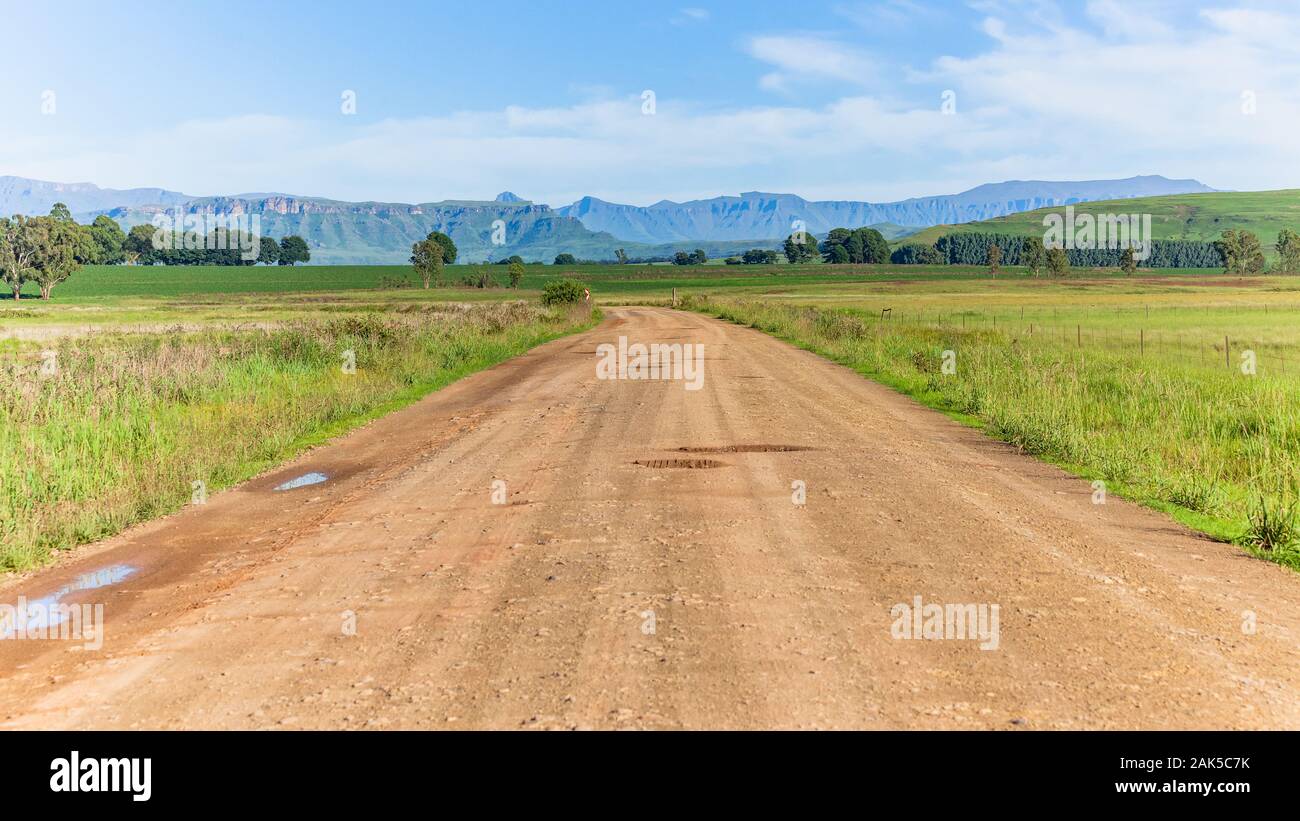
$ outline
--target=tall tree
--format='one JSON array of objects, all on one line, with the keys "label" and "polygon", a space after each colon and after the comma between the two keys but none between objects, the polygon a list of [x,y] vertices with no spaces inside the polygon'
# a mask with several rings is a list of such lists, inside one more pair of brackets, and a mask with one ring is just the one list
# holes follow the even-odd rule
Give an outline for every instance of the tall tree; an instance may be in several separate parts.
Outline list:
[{"label": "tall tree", "polygon": [[33,262],[37,249],[33,241],[33,227],[29,218],[20,215],[12,219],[0,218],[0,280],[9,287],[15,300],[21,300],[21,290],[24,283],[30,280],[33,273]]},{"label": "tall tree", "polygon": [[128,260],[143,264],[151,264],[156,260],[159,249],[154,248],[154,236],[157,230],[152,226],[145,223],[131,227],[123,244],[124,252]]},{"label": "tall tree", "polygon": [[280,247],[277,241],[273,237],[262,236],[259,241],[259,251],[257,262],[267,265],[275,265],[279,262],[280,256]]},{"label": "tall tree", "polygon": [[1275,247],[1278,254],[1278,261],[1275,269],[1280,273],[1295,274],[1300,272],[1300,235],[1288,229],[1282,229],[1278,236]]},{"label": "tall tree", "polygon": [[445,250],[432,234],[425,239],[413,244],[410,260],[413,267],[422,280],[425,289],[430,288],[431,283],[441,287],[445,255]]},{"label": "tall tree", "polygon": [[845,228],[835,228],[830,230],[820,244],[820,251],[825,262],[829,264],[845,264],[852,262],[846,244],[852,232]]},{"label": "tall tree", "polygon": [[1137,271],[1137,267],[1136,254],[1134,248],[1130,245],[1124,249],[1121,259],[1121,270],[1127,275],[1131,275]]},{"label": "tall tree", "polygon": [[310,252],[306,242],[301,236],[291,235],[280,239],[280,256],[277,264],[291,266],[299,262],[310,262]]},{"label": "tall tree", "polygon": [[888,242],[878,230],[870,228],[858,228],[855,234],[861,236],[863,249],[861,261],[866,264],[884,264],[890,262],[890,251]]},{"label": "tall tree", "polygon": [[842,244],[827,244],[827,242],[822,242],[822,252],[824,261],[829,264],[848,264],[850,260],[849,254],[847,248]]},{"label": "tall tree", "polygon": [[75,221],[67,205],[58,201],[52,207],[48,218],[63,227],[60,231],[61,241],[68,244],[74,259],[80,264],[98,264],[102,262],[101,253],[89,226],[82,226]]},{"label": "tall tree", "polygon": [[783,245],[784,254],[790,264],[796,264],[810,262],[818,257],[818,242],[811,232],[804,231],[793,233],[787,237]]},{"label": "tall tree", "polygon": [[851,263],[860,264],[865,261],[865,246],[864,237],[859,231],[854,231],[849,235],[844,244]]},{"label": "tall tree", "polygon": [[1054,246],[1046,250],[1046,262],[1048,269],[1053,276],[1064,276],[1069,273],[1070,265],[1069,257],[1067,251],[1063,248],[1059,246]]},{"label": "tall tree", "polygon": [[81,236],[81,226],[70,220],[63,220],[52,217],[43,217],[29,221],[30,239],[34,246],[30,279],[38,285],[41,299],[48,301],[55,286],[65,281],[81,267],[77,254]]},{"label": "tall tree", "polygon": [[509,263],[508,270],[509,283],[511,288],[518,288],[525,274],[525,268],[523,263],[513,261]]},{"label": "tall tree", "polygon": [[1037,236],[1025,238],[1022,245],[1021,260],[1029,269],[1034,277],[1040,276],[1046,260],[1046,250],[1041,239]]},{"label": "tall tree", "polygon": [[1000,246],[995,243],[989,246],[988,253],[988,262],[990,274],[995,278],[1000,269],[1002,254]]},{"label": "tall tree", "polygon": [[1225,273],[1241,276],[1255,275],[1263,271],[1265,264],[1265,259],[1258,237],[1252,232],[1246,230],[1228,229],[1223,232],[1221,238],[1216,245],[1224,259]]},{"label": "tall tree", "polygon": [[126,237],[125,233],[117,222],[107,215],[100,215],[95,218],[89,229],[91,237],[97,249],[96,263],[110,265],[121,264],[125,259],[123,247]]},{"label": "tall tree", "polygon": [[425,238],[435,242],[441,246],[443,250],[443,264],[450,265],[454,264],[458,256],[458,248],[450,236],[442,232],[437,231],[433,231]]}]

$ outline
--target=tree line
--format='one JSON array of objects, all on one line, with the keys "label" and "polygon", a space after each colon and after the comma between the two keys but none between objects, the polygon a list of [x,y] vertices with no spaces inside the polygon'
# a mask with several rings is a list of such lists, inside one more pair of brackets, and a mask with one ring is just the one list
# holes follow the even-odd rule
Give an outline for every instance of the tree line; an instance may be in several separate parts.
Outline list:
[{"label": "tree line", "polygon": [[[157,229],[150,225],[142,224],[133,227],[127,235],[122,247],[123,261],[130,264],[192,266],[196,265],[217,266],[232,266],[260,264],[286,266],[309,262],[311,258],[309,246],[302,237],[294,235],[285,236],[278,241],[268,236],[255,237],[251,234],[220,228],[201,236],[196,235],[178,247],[158,247],[154,240]],[[257,255],[245,254],[244,248],[257,248]]]},{"label": "tree line", "polygon": [[[66,204],[56,203],[47,216],[24,216],[0,217],[0,282],[9,288],[15,301],[20,299],[25,283],[36,283],[41,299],[49,299],[55,286],[65,281],[85,265],[155,264],[176,265],[289,265],[310,261],[310,249],[300,236],[287,236],[279,240],[219,228],[204,236],[182,234],[180,247],[158,247],[178,244],[154,242],[159,229],[147,224],[137,225],[128,233],[112,218],[102,214],[88,225],[77,223]],[[257,250],[255,257],[244,252],[244,248]]]},{"label": "tree line", "polygon": [[[1144,260],[1138,260],[1132,248],[1057,249],[1045,248],[1040,238],[991,233],[962,233],[946,235],[937,240],[933,248],[941,264],[958,264],[994,267],[992,256],[996,254],[999,264],[1027,266],[1036,276],[1045,268],[1057,274],[1062,267],[1117,267],[1129,274],[1137,270],[1138,263],[1147,268],[1222,268],[1226,274],[1253,275],[1266,272],[1292,274],[1300,273],[1300,235],[1288,229],[1281,230],[1275,243],[1276,261],[1268,268],[1263,245],[1255,233],[1241,229],[1227,229],[1217,241],[1167,240],[1149,241],[1149,254]],[[894,252],[895,262],[914,262],[899,257],[909,255],[919,260],[929,246],[904,246]],[[1052,251],[1060,251],[1055,257],[1055,268],[1051,264]]]},{"label": "tree line", "polygon": [[[940,237],[933,246],[945,264],[988,266],[990,248],[999,249],[1001,264],[1034,266],[1043,264],[1044,258],[1038,251],[1044,247],[1041,238],[997,233],[955,233]],[[1155,240],[1150,242],[1150,256],[1141,261],[1145,268],[1214,268],[1224,265],[1224,259],[1217,243],[1183,240]],[[1122,248],[1064,249],[1069,265],[1081,267],[1123,267],[1126,255],[1132,249]]]}]

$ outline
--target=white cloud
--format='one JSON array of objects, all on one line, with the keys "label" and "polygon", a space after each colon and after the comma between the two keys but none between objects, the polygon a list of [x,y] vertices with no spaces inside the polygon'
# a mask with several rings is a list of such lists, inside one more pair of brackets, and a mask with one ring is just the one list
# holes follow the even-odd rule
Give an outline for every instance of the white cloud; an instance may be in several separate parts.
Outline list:
[{"label": "white cloud", "polygon": [[[883,58],[817,34],[759,35],[743,45],[767,73],[760,82],[771,89],[830,92],[818,105],[794,97],[786,103],[720,109],[661,95],[654,116],[642,115],[640,96],[583,88],[583,103],[546,107],[517,106],[363,124],[342,116],[315,122],[264,115],[184,122],[164,131],[87,137],[23,133],[13,124],[0,123],[0,168],[5,173],[118,187],[157,185],[199,194],[268,190],[346,198],[412,201],[489,197],[505,189],[558,206],[586,194],[641,204],[748,190],[792,191],[807,196],[880,200],[957,191],[980,183],[1012,178],[1080,179],[1152,174],[1194,178],[1224,189],[1300,187],[1300,164],[1294,160],[1294,135],[1300,132],[1300,11],[1285,7],[1216,8],[1190,15],[1181,3],[1092,0],[1085,11],[1068,19],[1050,4],[982,0],[978,53],[922,63],[886,95],[875,91]],[[942,89],[956,90],[957,115],[940,113]],[[1253,93],[1258,113],[1242,113],[1243,92]]]},{"label": "white cloud", "polygon": [[748,53],[756,59],[776,67],[777,71],[764,75],[759,82],[762,87],[769,90],[787,90],[793,82],[804,80],[833,80],[862,86],[872,81],[877,73],[874,63],[862,52],[828,38],[811,35],[771,35],[751,38],[747,46]]}]

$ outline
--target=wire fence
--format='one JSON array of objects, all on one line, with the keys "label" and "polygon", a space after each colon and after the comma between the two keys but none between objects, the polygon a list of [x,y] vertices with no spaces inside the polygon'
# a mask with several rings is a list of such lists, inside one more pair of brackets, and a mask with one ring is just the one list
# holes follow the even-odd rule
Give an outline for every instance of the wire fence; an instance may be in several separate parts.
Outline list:
[{"label": "wire fence", "polygon": [[[940,329],[987,330],[1000,332],[1018,344],[1039,344],[1170,361],[1210,368],[1243,369],[1261,373],[1266,371],[1282,375],[1300,375],[1300,346],[1236,331],[1219,332],[1202,329],[1177,329],[1144,326],[1140,320],[1174,316],[1188,320],[1203,313],[1200,309],[1174,308],[1105,308],[1097,310],[988,312],[976,309],[915,311],[885,307],[875,317],[884,326],[895,323],[919,325]],[[1256,310],[1284,322],[1283,312],[1296,312],[1296,331],[1300,333],[1300,304],[1283,306],[1275,304],[1258,307],[1230,306],[1218,310],[1235,314]],[[1204,313],[1214,319],[1214,308]]]}]

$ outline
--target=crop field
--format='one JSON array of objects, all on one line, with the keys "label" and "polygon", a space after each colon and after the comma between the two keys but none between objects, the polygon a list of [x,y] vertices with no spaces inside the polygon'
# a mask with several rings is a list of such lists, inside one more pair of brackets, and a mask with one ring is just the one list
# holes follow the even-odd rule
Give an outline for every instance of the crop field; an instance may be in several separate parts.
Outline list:
[{"label": "crop field", "polygon": [[[448,265],[445,277],[453,285],[417,295],[423,288],[408,266],[363,265],[267,267],[256,266],[86,266],[54,291],[53,305],[112,305],[122,300],[166,300],[169,305],[178,297],[369,291],[381,293],[384,299],[423,301],[432,298],[458,301],[509,298],[508,289],[463,287],[461,279],[484,271],[503,284],[507,278],[504,265]],[[539,291],[547,282],[569,277],[587,282],[604,297],[710,287],[745,288],[799,287],[856,283],[981,281],[988,278],[984,268],[967,266],[824,265],[737,265],[710,264],[701,266],[647,265],[580,265],[571,267],[527,264],[520,290]],[[7,307],[40,308],[34,287],[27,285],[22,302],[16,306],[7,294],[0,295],[0,314]],[[1152,272],[1167,278],[1196,280],[1214,276],[1218,272],[1190,269]],[[1088,277],[1112,279],[1123,276],[1113,271],[1094,271]]]}]

